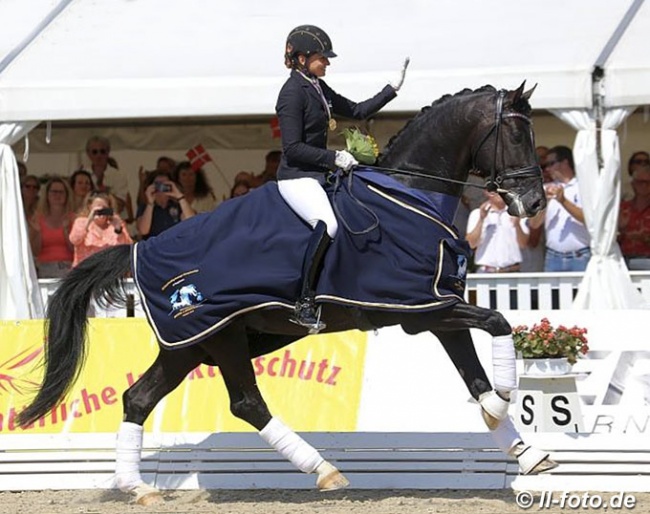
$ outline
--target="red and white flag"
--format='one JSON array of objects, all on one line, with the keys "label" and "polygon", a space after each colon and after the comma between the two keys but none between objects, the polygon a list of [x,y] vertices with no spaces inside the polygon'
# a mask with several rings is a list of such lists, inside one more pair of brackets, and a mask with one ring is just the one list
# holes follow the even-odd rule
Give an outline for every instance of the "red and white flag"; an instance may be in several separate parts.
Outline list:
[{"label": "red and white flag", "polygon": [[270,122],[270,125],[272,133],[272,137],[273,139],[277,139],[281,138],[281,132],[279,124],[279,120],[277,116],[273,118],[272,118]]},{"label": "red and white flag", "polygon": [[196,171],[201,168],[202,168],[205,163],[213,161],[213,160],[209,153],[205,149],[202,144],[198,144],[186,152],[186,155],[190,163],[193,170]]}]

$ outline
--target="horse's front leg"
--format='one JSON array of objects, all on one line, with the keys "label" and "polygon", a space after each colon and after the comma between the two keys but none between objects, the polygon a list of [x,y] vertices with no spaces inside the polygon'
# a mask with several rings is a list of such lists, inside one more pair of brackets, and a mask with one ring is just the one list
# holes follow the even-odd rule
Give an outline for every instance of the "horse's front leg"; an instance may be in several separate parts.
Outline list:
[{"label": "horse's front leg", "polygon": [[494,393],[476,352],[471,335],[468,328],[453,332],[449,331],[445,332],[433,331],[434,335],[438,338],[464,381],[473,398],[477,400],[481,406],[483,417],[491,431],[497,445],[503,452],[517,458],[521,469],[524,474],[534,474],[549,470],[557,466],[555,462],[549,459],[549,454],[525,444],[508,415],[506,402],[505,412],[498,411],[500,418],[496,419],[489,411],[491,405],[490,400],[494,398]]},{"label": "horse's front leg", "polygon": [[192,369],[197,367],[207,355],[198,345],[174,351],[161,350],[153,364],[123,395],[123,409],[124,415],[117,437],[116,460],[116,484],[119,489],[134,496],[137,504],[148,505],[161,499],[160,491],[145,483],[140,474],[140,466],[143,435],[143,424],[157,404],[177,387]]},{"label": "horse's front leg", "polygon": [[275,449],[297,468],[306,473],[317,473],[317,487],[324,491],[340,489],[349,485],[348,480],[331,464],[322,457],[319,452],[277,418],[272,416],[258,388],[246,334],[243,328],[232,325],[201,345],[212,356],[219,366],[230,397],[230,408],[233,415],[247,422],[258,430],[262,439]]},{"label": "horse's front leg", "polygon": [[[480,403],[486,424],[493,431],[507,415],[511,392],[517,388],[516,361],[512,331],[509,323],[499,312],[463,303],[459,303],[449,309],[436,311],[427,316],[417,316],[402,325],[409,334],[431,329],[440,340],[443,346],[459,371],[472,395]],[[482,366],[475,351],[469,330],[471,328],[481,329],[493,335],[492,354],[494,391],[490,386]],[[444,334],[453,333],[451,337]]]}]

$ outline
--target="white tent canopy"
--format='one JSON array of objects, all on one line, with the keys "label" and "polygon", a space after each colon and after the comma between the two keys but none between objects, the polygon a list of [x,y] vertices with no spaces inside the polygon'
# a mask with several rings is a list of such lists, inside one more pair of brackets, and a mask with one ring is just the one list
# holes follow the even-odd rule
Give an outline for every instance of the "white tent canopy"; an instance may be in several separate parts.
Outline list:
[{"label": "white tent canopy", "polygon": [[0,68],[0,120],[66,120],[272,114],[278,90],[287,74],[282,57],[285,37],[293,26],[312,22],[327,30],[339,55],[332,64],[331,85],[352,98],[364,98],[395,77],[405,56],[411,56],[409,75],[403,93],[386,108],[395,111],[414,111],[445,94],[490,83],[498,87],[516,88],[524,79],[539,84],[534,100],[535,108],[582,108],[591,106],[591,73],[594,62],[633,0],[553,0],[526,2],[515,0],[454,0],[356,1],[331,0],[313,13],[291,1],[245,0],[162,2],[155,0],[32,0],[28,3],[3,0],[3,26],[26,11],[43,13],[48,6],[55,12],[37,35],[25,27],[23,49]]},{"label": "white tent canopy", "polygon": [[[305,23],[317,24],[329,33],[339,57],[333,60],[328,84],[352,99],[364,99],[396,77],[405,56],[412,57],[405,87],[385,111],[414,112],[442,95],[487,84],[512,89],[525,80],[538,86],[531,102],[536,109],[550,109],[587,120],[575,127],[592,132],[586,156],[577,155],[579,177],[597,174],[592,72],[605,51],[605,104],[608,108],[650,103],[650,60],[645,39],[650,31],[650,11],[642,0],[459,0],[350,1],[332,0],[313,10],[289,0],[244,0],[163,2],[151,0],[0,0],[4,30],[0,34],[0,124],[64,120],[95,120],[265,116],[273,114],[277,92],[288,72],[283,66],[283,42],[290,28]],[[605,222],[602,213],[587,213],[591,234],[598,233]],[[621,261],[611,245],[596,243],[606,260]],[[598,198],[617,195],[617,188],[605,179]],[[607,166],[619,166],[616,140],[610,146]],[[628,294],[619,306],[631,306],[636,300]],[[0,175],[14,171],[2,167]],[[596,276],[606,268],[593,269]]]}]

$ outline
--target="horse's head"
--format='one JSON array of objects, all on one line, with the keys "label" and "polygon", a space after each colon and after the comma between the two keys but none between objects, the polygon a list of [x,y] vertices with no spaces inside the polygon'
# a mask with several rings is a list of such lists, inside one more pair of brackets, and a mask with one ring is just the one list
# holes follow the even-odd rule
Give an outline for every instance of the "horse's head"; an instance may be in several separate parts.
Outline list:
[{"label": "horse's head", "polygon": [[473,166],[486,180],[487,189],[498,192],[504,200],[511,215],[522,217],[531,217],[546,207],[546,199],[543,186],[541,169],[537,161],[530,113],[531,109],[528,101],[535,87],[524,93],[525,82],[515,91],[497,91],[493,109],[485,111],[484,121],[480,124],[476,144],[472,150],[472,158]]},{"label": "horse's head", "polygon": [[378,166],[394,175],[395,179],[409,187],[439,192],[460,198],[471,168],[487,180],[487,189],[498,191],[506,203],[510,214],[518,216],[532,216],[544,208],[546,204],[541,172],[537,162],[530,116],[531,109],[528,100],[535,89],[525,92],[523,83],[516,91],[498,91],[490,85],[474,91],[467,89],[453,95],[446,95],[425,108],[389,141],[378,161]]}]

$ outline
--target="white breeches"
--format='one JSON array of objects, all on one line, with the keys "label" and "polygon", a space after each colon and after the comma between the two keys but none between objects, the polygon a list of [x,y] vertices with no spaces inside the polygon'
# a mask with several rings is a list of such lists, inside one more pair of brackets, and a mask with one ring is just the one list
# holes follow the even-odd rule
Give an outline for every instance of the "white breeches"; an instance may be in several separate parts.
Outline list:
[{"label": "white breeches", "polygon": [[328,197],[325,191],[316,179],[309,177],[302,178],[278,180],[278,188],[281,196],[297,215],[314,228],[319,220],[323,221],[326,225],[328,234],[333,240],[338,230],[338,224]]}]

